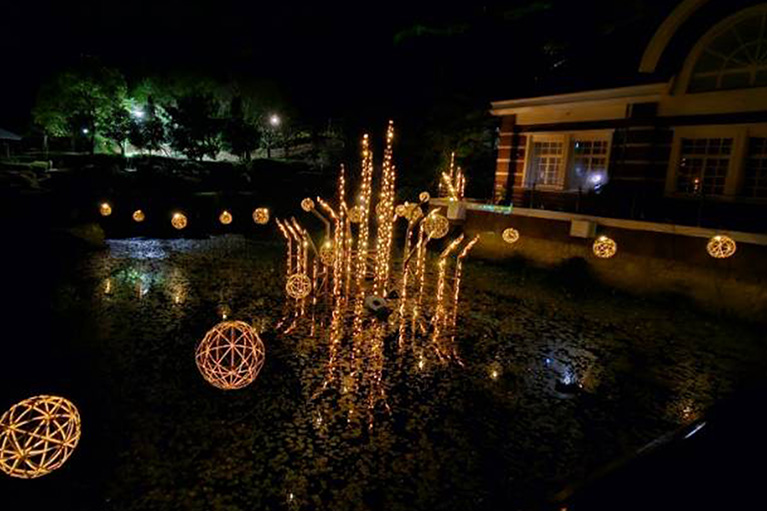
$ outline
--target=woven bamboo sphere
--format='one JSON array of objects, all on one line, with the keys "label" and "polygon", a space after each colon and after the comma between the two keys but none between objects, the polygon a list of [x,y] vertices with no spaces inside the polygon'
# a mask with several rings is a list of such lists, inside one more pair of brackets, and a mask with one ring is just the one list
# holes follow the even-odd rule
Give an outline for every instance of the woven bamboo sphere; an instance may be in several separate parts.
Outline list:
[{"label": "woven bamboo sphere", "polygon": [[426,202],[430,200],[430,196],[429,192],[425,191],[424,191],[419,194],[419,200],[422,202]]},{"label": "woven bamboo sphere", "polygon": [[440,239],[447,235],[449,228],[449,221],[445,216],[438,214],[434,214],[426,217],[426,218],[423,222],[425,232],[433,239]]},{"label": "woven bamboo sphere", "polygon": [[110,216],[112,213],[112,208],[110,204],[106,202],[100,204],[99,209],[100,214],[105,217]]},{"label": "woven bamboo sphere", "polygon": [[707,242],[707,251],[711,257],[719,259],[729,258],[735,254],[737,247],[736,241],[726,235],[715,235]]},{"label": "woven bamboo sphere", "polygon": [[253,219],[255,223],[260,225],[264,225],[268,223],[270,218],[269,210],[266,208],[256,208],[253,213]]},{"label": "woven bamboo sphere", "polygon": [[301,202],[301,208],[306,212],[311,212],[315,207],[314,201],[311,198],[307,197],[308,198],[304,198]]},{"label": "woven bamboo sphere", "polygon": [[592,247],[594,255],[599,258],[607,259],[612,257],[616,254],[617,250],[617,245],[615,241],[610,238],[606,236],[599,236],[594,242]]},{"label": "woven bamboo sphere", "polygon": [[296,273],[289,277],[286,283],[286,291],[289,296],[295,299],[304,299],[310,295],[312,288],[312,283],[310,279],[306,274],[300,273]]},{"label": "woven bamboo sphere", "polygon": [[225,210],[220,214],[219,219],[220,223],[224,225],[228,225],[232,223],[233,218],[232,214],[229,211]]},{"label": "woven bamboo sphere", "polygon": [[180,230],[184,229],[187,225],[188,221],[186,216],[182,213],[177,212],[173,214],[171,222],[172,225],[175,229]]},{"label": "woven bamboo sphere", "polygon": [[41,395],[27,399],[16,404],[0,418],[0,470],[13,477],[29,479],[45,475],[62,466],[71,455],[78,443],[81,432],[81,423],[78,410],[71,402],[64,398],[55,396]]},{"label": "woven bamboo sphere", "polygon": [[321,247],[319,251],[319,256],[322,263],[327,266],[332,266],[334,261],[335,255],[333,244],[329,242],[325,242]]},{"label": "woven bamboo sphere", "polygon": [[135,222],[139,223],[144,221],[145,219],[145,213],[140,209],[137,210],[132,213],[132,218]]},{"label": "woven bamboo sphere", "polygon": [[509,227],[502,232],[502,237],[503,241],[509,244],[514,244],[519,240],[520,236],[519,231],[511,227]]},{"label": "woven bamboo sphere", "polygon": [[349,209],[348,213],[349,221],[353,223],[359,223],[362,221],[363,213],[363,208],[358,205]]},{"label": "woven bamboo sphere", "polygon": [[208,383],[222,390],[233,390],[242,388],[252,383],[258,375],[264,363],[265,357],[265,346],[256,332],[247,323],[240,321],[223,321],[208,331],[196,349],[196,364],[201,374]]}]

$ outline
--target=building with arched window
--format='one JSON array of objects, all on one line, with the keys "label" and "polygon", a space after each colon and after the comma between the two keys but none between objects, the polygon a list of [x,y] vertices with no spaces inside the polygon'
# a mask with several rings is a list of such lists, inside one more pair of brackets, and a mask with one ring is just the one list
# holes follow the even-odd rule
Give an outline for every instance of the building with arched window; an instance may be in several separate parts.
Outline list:
[{"label": "building with arched window", "polygon": [[491,113],[501,119],[494,193],[496,203],[512,203],[515,208],[569,212],[618,218],[767,232],[767,3],[736,0],[684,0],[672,11],[650,39],[637,66],[636,85],[563,94],[492,102]]}]

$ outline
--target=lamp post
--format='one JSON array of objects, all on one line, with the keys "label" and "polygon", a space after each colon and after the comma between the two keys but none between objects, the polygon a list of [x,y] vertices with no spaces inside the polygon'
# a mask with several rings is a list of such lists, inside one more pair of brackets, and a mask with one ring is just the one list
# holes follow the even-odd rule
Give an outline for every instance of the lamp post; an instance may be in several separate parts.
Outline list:
[{"label": "lamp post", "polygon": [[269,117],[268,121],[270,126],[270,132],[267,138],[267,158],[271,159],[271,152],[272,140],[274,136],[276,129],[281,125],[281,119],[278,114],[273,113]]}]

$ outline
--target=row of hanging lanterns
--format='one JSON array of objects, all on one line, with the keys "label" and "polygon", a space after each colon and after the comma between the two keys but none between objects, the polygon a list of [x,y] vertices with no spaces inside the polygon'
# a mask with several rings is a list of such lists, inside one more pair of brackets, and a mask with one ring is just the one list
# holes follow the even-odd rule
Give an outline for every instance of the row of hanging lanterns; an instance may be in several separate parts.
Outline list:
[{"label": "row of hanging lanterns", "polygon": [[[254,210],[252,216],[253,220],[256,224],[263,225],[268,224],[270,217],[270,213],[268,208],[259,207]],[[171,224],[176,230],[181,230],[187,227],[188,223],[188,218],[183,212],[177,211],[171,217]],[[231,212],[227,210],[223,210],[218,217],[219,222],[223,225],[230,225],[233,221],[233,216]],[[112,207],[108,202],[102,202],[99,207],[99,213],[104,217],[111,216],[113,212]],[[138,223],[143,223],[146,219],[146,213],[141,209],[137,209],[132,214],[132,219]]]},{"label": "row of hanging lanterns", "polygon": [[[725,259],[734,255],[737,249],[737,244],[734,239],[728,236],[719,234],[710,238],[705,249],[712,258],[719,259]],[[618,247],[616,242],[612,239],[604,235],[600,235],[594,241],[592,245],[592,251],[595,257],[602,259],[609,259],[616,255]],[[520,234],[518,230],[512,227],[508,227],[502,233],[502,238],[504,242],[511,245],[515,244],[520,238]]]}]

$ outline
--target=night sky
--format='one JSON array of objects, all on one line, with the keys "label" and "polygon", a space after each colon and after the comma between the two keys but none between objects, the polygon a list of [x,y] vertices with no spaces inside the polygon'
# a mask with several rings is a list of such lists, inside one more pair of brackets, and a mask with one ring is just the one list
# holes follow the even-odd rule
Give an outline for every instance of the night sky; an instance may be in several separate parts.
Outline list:
[{"label": "night sky", "polygon": [[[97,56],[104,64],[120,68],[129,80],[152,73],[191,73],[225,80],[235,78],[264,82],[305,119],[357,116],[362,124],[396,116],[416,115],[438,102],[457,97],[481,107],[491,100],[602,85],[620,84],[632,80],[642,48],[636,41],[646,41],[674,3],[657,0],[606,1],[534,0],[478,3],[418,2],[303,2],[288,0],[270,2],[153,0],[126,2],[86,2],[14,2],[4,7],[0,23],[3,39],[0,126],[24,132],[28,127],[29,111],[41,81],[85,56]],[[610,77],[603,76],[606,58],[612,63]]]}]

